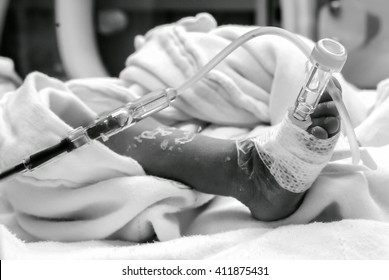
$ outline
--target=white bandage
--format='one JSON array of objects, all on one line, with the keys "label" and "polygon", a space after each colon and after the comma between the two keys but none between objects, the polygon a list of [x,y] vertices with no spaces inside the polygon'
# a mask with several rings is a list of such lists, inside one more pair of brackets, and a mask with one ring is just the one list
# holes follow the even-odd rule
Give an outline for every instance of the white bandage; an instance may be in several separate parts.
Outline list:
[{"label": "white bandage", "polygon": [[[306,131],[310,123],[296,121],[292,115],[292,111],[290,109],[283,121],[263,135],[249,139],[239,140],[236,142],[238,151],[238,162],[241,167],[245,169],[248,148],[254,144],[260,158],[281,187],[289,191],[296,193],[307,191],[331,157],[338,138],[340,133],[326,140],[317,138]],[[256,175],[261,176],[261,174]]]}]

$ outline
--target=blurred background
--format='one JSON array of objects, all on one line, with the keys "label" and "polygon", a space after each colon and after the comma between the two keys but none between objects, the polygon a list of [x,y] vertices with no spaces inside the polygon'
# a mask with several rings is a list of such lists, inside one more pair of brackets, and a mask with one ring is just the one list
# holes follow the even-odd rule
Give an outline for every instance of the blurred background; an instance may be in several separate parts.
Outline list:
[{"label": "blurred background", "polygon": [[[173,22],[185,16],[192,16],[200,12],[207,12],[212,14],[220,24],[267,25],[282,27],[315,40],[325,37],[337,39],[346,46],[349,52],[349,59],[345,66],[343,73],[350,82],[362,88],[374,88],[379,81],[389,77],[389,17],[385,14],[389,9],[389,1],[384,0],[208,0],[33,0],[0,0],[0,55],[13,59],[17,72],[23,77],[32,71],[40,71],[52,76],[63,79],[92,76],[96,73],[73,72],[65,66],[69,57],[61,51],[71,45],[72,53],[85,52],[78,61],[80,70],[90,60],[100,61],[94,67],[98,73],[116,76],[123,68],[126,57],[134,51],[133,40],[135,35],[144,33],[157,25]],[[69,26],[70,34],[58,34],[63,31],[59,28]]]}]

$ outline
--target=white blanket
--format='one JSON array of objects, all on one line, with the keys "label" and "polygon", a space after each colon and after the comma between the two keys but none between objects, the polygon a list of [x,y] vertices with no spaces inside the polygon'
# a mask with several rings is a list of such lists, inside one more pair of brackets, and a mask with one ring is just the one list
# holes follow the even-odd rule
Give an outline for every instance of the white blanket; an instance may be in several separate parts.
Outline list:
[{"label": "white blanket", "polygon": [[148,259],[152,260],[165,259],[270,259],[278,260],[293,259],[313,259],[326,260],[347,259],[351,260],[360,259],[389,259],[389,227],[387,223],[364,220],[345,220],[338,222],[322,224],[316,223],[305,225],[292,225],[271,229],[258,227],[253,223],[247,228],[212,234],[189,236],[163,242],[149,243],[141,245],[129,242],[111,241],[90,241],[70,243],[51,242],[49,241],[41,242],[25,243],[18,239],[5,228],[0,225],[0,245],[1,259],[26,259],[30,260],[39,259],[86,259],[91,260],[96,259],[113,260],[126,259]]},{"label": "white blanket", "polygon": [[[202,194],[176,182],[145,175],[141,166],[131,159],[117,155],[98,142],[78,150],[30,174],[17,177],[0,185],[0,258],[41,258],[126,259],[269,258],[276,259],[303,258],[346,259],[365,258],[389,258],[388,241],[389,173],[387,162],[389,135],[380,128],[387,126],[389,81],[382,82],[376,91],[366,92],[355,89],[340,77],[343,88],[343,95],[357,129],[359,141],[364,144],[378,165],[378,169],[374,171],[362,166],[351,166],[347,153],[337,151],[336,158],[347,158],[330,163],[316,181],[300,208],[291,216],[281,221],[266,223],[253,220],[245,207],[230,198],[216,198],[207,205],[212,196]],[[137,52],[128,59],[126,68],[118,79],[96,79],[72,81],[66,84],[38,73],[30,74],[19,89],[4,93],[0,101],[0,138],[0,170],[16,163],[27,155],[57,142],[73,128],[88,123],[97,115],[158,87],[177,86],[231,40],[250,28],[231,26],[217,28],[212,18],[207,15],[201,15],[196,18],[184,19],[175,24],[160,27],[137,39]],[[293,102],[301,82],[305,58],[285,40],[271,36],[254,40],[208,75],[206,79],[180,97],[172,107],[157,116],[167,123],[187,122],[198,119],[212,123],[203,133],[219,138],[232,138],[260,133],[264,123],[276,124],[281,120],[287,107]],[[154,235],[163,242],[132,246],[138,242],[153,239]],[[348,147],[342,140],[338,148],[343,151]],[[309,223],[313,221],[330,221],[343,220],[329,223]]]}]

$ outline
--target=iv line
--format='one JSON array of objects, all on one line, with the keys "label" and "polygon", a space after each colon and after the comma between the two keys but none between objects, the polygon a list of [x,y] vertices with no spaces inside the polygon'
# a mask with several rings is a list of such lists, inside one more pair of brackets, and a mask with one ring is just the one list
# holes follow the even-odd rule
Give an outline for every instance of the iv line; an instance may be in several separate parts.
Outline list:
[{"label": "iv line", "polygon": [[222,50],[213,58],[206,64],[192,77],[177,88],[177,93],[180,94],[185,90],[190,87],[215,67],[232,52],[246,42],[256,37],[263,35],[277,35],[285,38],[293,42],[301,51],[307,58],[310,56],[310,50],[308,46],[299,38],[294,34],[290,32],[280,28],[272,27],[259,27],[248,32],[244,34],[235,40]]},{"label": "iv line", "polygon": [[[215,67],[226,57],[233,51],[247,41],[261,35],[277,35],[287,39],[295,44],[308,59],[311,54],[311,50],[303,41],[294,34],[283,29],[275,27],[259,27],[244,34],[231,43],[206,64],[193,76],[176,89],[170,88],[151,92],[136,100],[118,108],[106,115],[98,119],[93,123],[86,127],[79,127],[74,130],[58,144],[50,147],[34,154],[26,158],[20,163],[5,171],[0,174],[0,181],[11,176],[27,171],[31,171],[45,164],[66,152],[70,152],[94,140],[102,138],[105,141],[111,136],[124,130],[150,115],[166,108],[177,96],[190,87]],[[353,130],[349,116],[341,98],[336,91],[332,91],[331,95],[345,124],[347,137],[348,137],[354,165],[360,161],[360,154],[355,134]]]},{"label": "iv line", "polygon": [[331,79],[328,84],[328,92],[332,98],[337,108],[341,118],[343,124],[345,128],[345,130],[348,140],[351,152],[352,152],[352,161],[354,165],[358,164],[360,157],[359,146],[355,132],[352,126],[348,112],[334,83]]}]

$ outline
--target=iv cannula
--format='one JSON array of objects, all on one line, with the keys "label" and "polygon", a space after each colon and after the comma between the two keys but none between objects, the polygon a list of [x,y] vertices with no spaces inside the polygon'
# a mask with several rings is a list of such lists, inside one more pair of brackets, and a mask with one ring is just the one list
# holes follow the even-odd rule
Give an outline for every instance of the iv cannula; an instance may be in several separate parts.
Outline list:
[{"label": "iv cannula", "polygon": [[[27,157],[20,163],[0,174],[0,181],[4,179],[23,172],[32,170],[45,164],[66,152],[70,152],[93,141],[101,138],[105,141],[111,136],[131,126],[150,115],[162,110],[170,105],[170,104],[177,96],[190,87],[199,80],[216,66],[233,51],[247,41],[261,35],[277,35],[285,38],[294,43],[302,52],[306,57],[310,56],[311,52],[310,48],[299,38],[294,34],[283,29],[275,27],[258,27],[242,35],[227,46],[210,61],[206,64],[193,76],[176,89],[170,88],[151,92],[136,100],[116,109],[110,113],[98,119],[89,126],[76,128],[67,137],[57,144]],[[357,146],[351,144],[352,155],[354,164],[359,163],[359,150]],[[341,114],[346,118],[344,122],[348,127],[347,132],[353,129],[347,113]],[[357,139],[352,139],[356,134],[347,134],[350,143],[355,143]],[[338,110],[344,110],[345,106],[340,106]],[[336,105],[343,100],[336,99]]]}]

